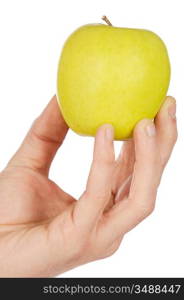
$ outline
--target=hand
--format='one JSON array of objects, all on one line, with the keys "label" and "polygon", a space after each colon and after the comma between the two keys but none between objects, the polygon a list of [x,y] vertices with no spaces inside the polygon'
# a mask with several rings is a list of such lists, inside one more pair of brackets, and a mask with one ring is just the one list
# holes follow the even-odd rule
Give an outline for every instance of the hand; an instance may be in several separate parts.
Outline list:
[{"label": "hand", "polygon": [[157,190],[163,170],[169,158],[177,137],[175,113],[175,101],[171,96],[167,98],[155,120],[155,124],[149,120],[143,120],[135,127],[133,139],[125,142],[119,157],[115,161],[113,143],[113,129],[111,125],[105,124],[98,129],[95,139],[93,159],[85,191],[78,201],[64,191],[52,181],[48,177],[50,165],[67,132],[68,128],[59,111],[55,96],[43,112],[35,121],[19,149],[0,175],[0,277],[40,277],[53,276],[87,262],[103,258],[113,254],[119,246],[124,235],[152,212],[154,208]]}]

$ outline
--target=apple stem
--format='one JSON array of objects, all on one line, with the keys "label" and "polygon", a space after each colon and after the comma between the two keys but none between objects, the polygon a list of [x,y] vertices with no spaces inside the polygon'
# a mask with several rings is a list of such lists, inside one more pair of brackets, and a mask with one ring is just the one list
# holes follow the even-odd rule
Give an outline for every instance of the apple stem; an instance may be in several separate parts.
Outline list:
[{"label": "apple stem", "polygon": [[102,20],[106,22],[108,24],[106,25],[112,26],[112,24],[107,17],[107,16],[104,15],[102,18]]}]

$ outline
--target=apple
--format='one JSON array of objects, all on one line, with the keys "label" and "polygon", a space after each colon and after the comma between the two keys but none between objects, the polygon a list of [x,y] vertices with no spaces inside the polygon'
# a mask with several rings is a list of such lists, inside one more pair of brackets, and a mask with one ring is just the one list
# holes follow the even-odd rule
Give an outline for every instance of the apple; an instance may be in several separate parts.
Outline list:
[{"label": "apple", "polygon": [[164,100],[168,89],[170,78],[170,64],[167,50],[165,45],[158,35],[149,30],[115,27],[106,19],[108,25],[104,24],[91,24],[85,25],[79,28],[69,36],[63,48],[59,61],[57,77],[57,99],[65,121],[72,130],[81,135],[94,136],[98,127],[104,123],[108,123],[114,125],[115,135],[115,140],[124,140],[130,138],[137,122],[144,118],[153,119],[157,113]]}]

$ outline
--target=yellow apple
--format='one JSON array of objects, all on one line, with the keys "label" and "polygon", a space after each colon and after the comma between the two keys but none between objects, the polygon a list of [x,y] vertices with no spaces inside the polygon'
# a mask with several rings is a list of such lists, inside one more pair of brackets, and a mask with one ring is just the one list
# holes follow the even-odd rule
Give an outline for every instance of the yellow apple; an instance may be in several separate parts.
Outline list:
[{"label": "yellow apple", "polygon": [[61,54],[58,67],[57,88],[57,97],[59,105],[65,120],[69,127],[77,133],[83,135],[94,136],[98,127],[105,123],[113,124],[115,131],[115,140],[127,139],[131,137],[134,128],[137,122],[144,118],[148,118],[153,119],[158,111],[166,95],[168,89],[170,78],[170,63],[166,47],[158,35],[148,30],[140,29],[122,28],[100,24],[90,24],[81,27],[71,34],[65,44]]}]

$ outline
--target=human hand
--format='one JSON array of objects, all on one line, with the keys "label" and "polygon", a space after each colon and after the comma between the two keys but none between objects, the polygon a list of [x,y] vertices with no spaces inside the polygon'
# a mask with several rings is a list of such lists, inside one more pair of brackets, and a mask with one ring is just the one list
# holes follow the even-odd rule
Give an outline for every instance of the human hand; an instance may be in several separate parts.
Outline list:
[{"label": "human hand", "polygon": [[93,159],[85,191],[78,201],[64,191],[48,178],[50,165],[67,132],[68,128],[61,115],[55,97],[53,98],[44,111],[35,121],[19,149],[0,174],[0,277],[42,277],[53,276],[85,263],[112,255],[118,248],[124,235],[151,213],[154,208],[157,190],[165,166],[169,158],[177,137],[175,113],[175,101],[171,96],[167,98],[155,120],[155,125],[149,120],[143,120],[139,122],[134,131],[134,139],[124,142],[120,156],[115,160],[113,144],[113,129],[111,125],[105,124],[98,129],[95,140]]}]

